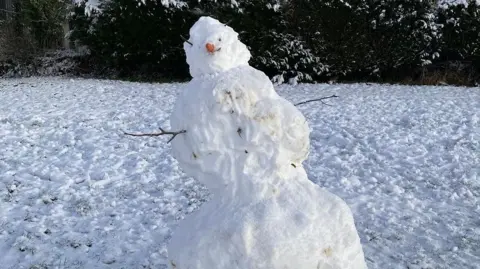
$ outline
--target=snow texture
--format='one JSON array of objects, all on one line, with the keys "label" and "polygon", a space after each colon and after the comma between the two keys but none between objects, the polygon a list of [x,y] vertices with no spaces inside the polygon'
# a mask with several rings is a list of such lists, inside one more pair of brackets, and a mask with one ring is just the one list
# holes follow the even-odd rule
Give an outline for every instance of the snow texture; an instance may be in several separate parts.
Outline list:
[{"label": "snow texture", "polygon": [[[437,5],[442,8],[448,8],[449,6],[456,5],[468,5],[469,1],[470,0],[441,0],[437,2]],[[476,0],[476,3],[479,4],[480,4],[480,0]]]},{"label": "snow texture", "polygon": [[[93,11],[101,11],[100,8],[101,0],[73,0],[75,4],[78,4],[85,3],[85,14],[87,15],[91,15]],[[106,2],[110,0],[108,0],[103,1]]]},{"label": "snow texture", "polygon": [[179,95],[171,117],[171,126],[174,131],[187,130],[172,142],[173,156],[177,159],[182,170],[205,185],[212,194],[212,199],[180,223],[173,235],[168,248],[171,269],[245,269],[249,268],[282,269],[314,268],[321,269],[358,269],[367,268],[351,210],[343,200],[309,181],[302,164],[308,156],[310,145],[309,137],[310,133],[307,121],[300,111],[291,103],[278,95],[268,77],[262,72],[248,66],[249,53],[245,45],[240,42],[234,30],[209,17],[201,17],[190,30],[192,46],[186,41],[185,48],[188,62],[191,68],[193,78]]},{"label": "snow texture", "polygon": [[[184,91],[185,84],[146,84],[101,80],[46,78],[0,79],[0,234],[0,269],[46,268],[51,269],[93,268],[135,268],[166,269],[168,261],[166,246],[177,223],[212,199],[211,193],[201,184],[185,175],[171,156],[171,144],[165,143],[169,138],[149,137],[143,138],[124,136],[121,130],[147,132],[162,128],[169,129],[169,117],[178,94]],[[307,119],[311,130],[311,151],[304,165],[310,180],[322,188],[338,195],[351,207],[369,269],[433,268],[438,269],[480,269],[480,141],[480,88],[414,87],[358,84],[340,85],[299,85],[295,87],[285,85],[275,88],[279,94],[294,103],[337,93],[341,98],[329,100],[330,107],[315,101],[298,107]]]}]

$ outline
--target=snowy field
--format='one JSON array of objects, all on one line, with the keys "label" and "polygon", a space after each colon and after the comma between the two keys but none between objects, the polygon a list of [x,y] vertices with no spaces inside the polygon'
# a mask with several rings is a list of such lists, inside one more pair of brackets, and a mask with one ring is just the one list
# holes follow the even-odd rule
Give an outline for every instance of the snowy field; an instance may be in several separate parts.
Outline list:
[{"label": "snowy field", "polygon": [[[146,138],[124,136],[121,130],[146,132],[157,131],[159,127],[169,128],[168,118],[176,96],[182,84],[145,84],[110,81],[52,78],[0,80],[0,269],[103,268],[166,268],[167,261],[166,244],[177,221],[209,199],[209,191],[184,175],[170,155],[166,137]],[[327,101],[332,107],[315,102],[299,106],[308,119],[312,130],[312,152],[305,166],[312,181],[345,199],[352,208],[369,267],[378,269],[411,268],[480,268],[480,88],[386,86],[357,84],[353,85],[304,85],[279,87],[277,91],[293,102],[336,94],[341,97]]]}]

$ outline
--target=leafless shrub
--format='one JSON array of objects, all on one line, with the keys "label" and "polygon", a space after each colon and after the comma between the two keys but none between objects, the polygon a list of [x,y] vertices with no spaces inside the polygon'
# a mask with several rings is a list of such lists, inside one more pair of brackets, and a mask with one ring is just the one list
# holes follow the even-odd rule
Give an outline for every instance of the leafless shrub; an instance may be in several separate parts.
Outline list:
[{"label": "leafless shrub", "polygon": [[3,20],[0,20],[0,61],[7,61],[24,62],[32,59],[33,57],[41,55],[46,51],[61,48],[64,44],[64,28],[66,21],[68,6],[68,1],[60,0],[44,0],[40,1],[34,0],[17,0],[11,10],[3,10],[7,15],[3,16]]},{"label": "leafless shrub", "polygon": [[452,61],[450,62],[445,62],[434,65],[428,68],[423,68],[420,75],[418,79],[418,83],[424,85],[463,85],[474,86],[480,79],[480,75],[471,62],[465,61]]}]

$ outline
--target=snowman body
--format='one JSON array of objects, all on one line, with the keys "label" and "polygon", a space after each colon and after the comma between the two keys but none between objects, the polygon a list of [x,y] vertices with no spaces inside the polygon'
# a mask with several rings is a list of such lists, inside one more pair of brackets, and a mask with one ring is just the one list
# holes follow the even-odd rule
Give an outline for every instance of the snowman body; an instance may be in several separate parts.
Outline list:
[{"label": "snowman body", "polygon": [[350,210],[342,200],[309,181],[301,162],[307,158],[309,149],[309,129],[306,119],[294,106],[276,93],[271,82],[266,75],[248,65],[249,53],[232,29],[209,17],[202,17],[190,30],[190,44],[184,44],[193,78],[179,95],[171,116],[171,127],[175,130],[187,130],[185,134],[177,136],[172,142],[172,152],[185,172],[205,185],[212,194],[212,199],[202,205],[198,211],[188,215],[175,229],[168,246],[170,268],[185,269],[291,269],[315,268],[362,269],[366,267],[360,242]]}]

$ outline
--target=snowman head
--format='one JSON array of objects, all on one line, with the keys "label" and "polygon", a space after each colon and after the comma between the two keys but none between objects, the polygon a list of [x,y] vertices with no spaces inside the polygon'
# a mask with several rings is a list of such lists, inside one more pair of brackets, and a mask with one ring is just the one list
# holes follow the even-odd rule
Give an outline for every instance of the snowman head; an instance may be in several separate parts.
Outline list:
[{"label": "snowman head", "polygon": [[251,55],[245,44],[239,41],[238,34],[230,27],[221,23],[217,20],[210,17],[202,17],[190,28],[190,39],[184,43],[184,49],[186,54],[187,62],[190,68],[190,73],[192,77],[196,77],[208,74],[214,74],[218,72],[222,72],[241,65],[247,65]]}]

